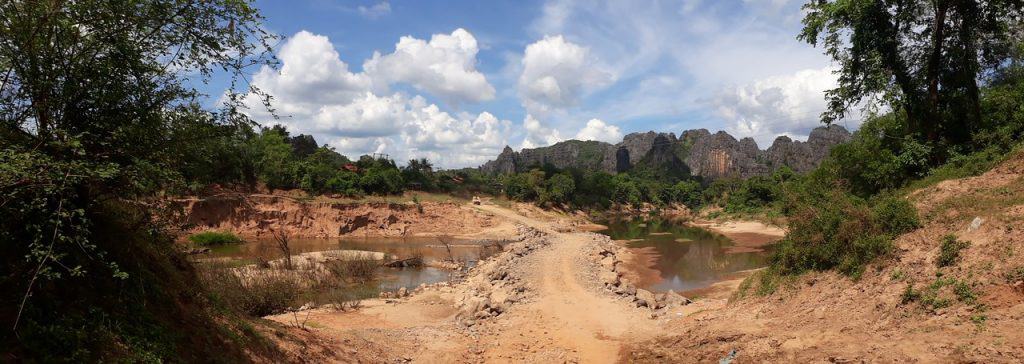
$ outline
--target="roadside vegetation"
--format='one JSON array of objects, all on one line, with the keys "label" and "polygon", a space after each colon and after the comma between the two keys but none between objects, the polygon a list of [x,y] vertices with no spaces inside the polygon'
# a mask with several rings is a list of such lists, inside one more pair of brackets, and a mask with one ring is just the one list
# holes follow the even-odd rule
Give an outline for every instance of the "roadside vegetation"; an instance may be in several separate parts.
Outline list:
[{"label": "roadside vegetation", "polygon": [[[772,255],[770,266],[743,284],[746,289],[756,282],[758,293],[770,293],[789,278],[807,271],[835,270],[857,279],[868,264],[891,253],[893,238],[919,227],[922,219],[905,197],[908,192],[945,180],[982,174],[1021,148],[1024,128],[1024,44],[1019,37],[1021,5],[1008,3],[980,10],[958,2],[942,10],[956,13],[960,20],[947,24],[930,22],[921,14],[910,10],[894,15],[879,2],[853,2],[816,2],[806,5],[805,27],[799,38],[821,47],[840,64],[840,86],[826,94],[831,106],[823,115],[824,122],[840,121],[854,105],[867,105],[890,112],[870,114],[850,142],[836,146],[820,167],[805,176],[797,176],[788,183],[778,184],[778,198],[760,206],[772,208],[788,217],[789,232]],[[937,294],[948,287],[954,289],[961,301],[972,301],[969,284],[949,279],[939,279],[922,292],[908,286],[905,301],[920,301],[932,308],[949,304]],[[884,28],[892,15],[927,29],[939,26],[954,28],[958,35],[948,39],[901,37],[900,33],[913,30]],[[940,268],[954,264],[966,244],[949,235],[942,240],[937,264]],[[915,47],[927,51],[928,57],[918,57],[899,51],[900,47]],[[914,74],[906,68],[925,70]],[[878,57],[890,60],[877,63]]]}]

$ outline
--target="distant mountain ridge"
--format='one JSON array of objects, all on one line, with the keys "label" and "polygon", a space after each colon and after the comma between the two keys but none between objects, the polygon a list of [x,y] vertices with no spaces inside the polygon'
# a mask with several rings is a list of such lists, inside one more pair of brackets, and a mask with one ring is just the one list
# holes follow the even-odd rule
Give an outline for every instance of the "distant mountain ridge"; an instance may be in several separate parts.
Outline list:
[{"label": "distant mountain ridge", "polygon": [[848,141],[852,135],[839,124],[813,129],[806,142],[794,141],[786,136],[778,136],[769,148],[761,150],[752,138],[737,139],[723,131],[712,134],[707,129],[686,130],[677,138],[675,134],[652,131],[628,134],[617,144],[595,141],[570,140],[539,148],[525,148],[517,152],[506,146],[496,159],[488,162],[479,167],[482,172],[490,174],[507,174],[521,172],[549,163],[558,169],[575,168],[612,173],[619,173],[632,170],[638,167],[660,169],[671,172],[683,172],[708,179],[731,177],[747,178],[770,173],[785,165],[799,173],[808,172],[819,165],[833,146]]}]

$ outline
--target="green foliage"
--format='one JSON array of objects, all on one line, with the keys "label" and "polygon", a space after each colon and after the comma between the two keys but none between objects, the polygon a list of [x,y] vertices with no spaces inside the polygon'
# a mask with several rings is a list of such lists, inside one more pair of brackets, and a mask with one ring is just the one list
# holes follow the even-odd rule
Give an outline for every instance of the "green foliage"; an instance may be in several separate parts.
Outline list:
[{"label": "green foliage", "polygon": [[981,124],[978,78],[1003,67],[1015,47],[1016,23],[1024,11],[1021,1],[994,2],[983,5],[973,2],[911,0],[894,5],[887,2],[868,0],[828,0],[810,2],[804,6],[804,28],[798,38],[816,46],[821,45],[829,56],[838,63],[838,86],[826,93],[830,105],[823,117],[826,122],[840,120],[854,105],[882,102],[906,115],[909,130],[919,140],[953,145],[968,142],[970,132]]},{"label": "green foliage", "polygon": [[426,158],[409,160],[408,164],[401,169],[403,179],[410,187],[418,190],[427,191],[436,190],[438,187],[438,180],[434,173],[433,166]]},{"label": "green foliage", "polygon": [[558,173],[549,178],[546,183],[546,187],[541,194],[539,200],[540,203],[556,204],[564,204],[569,202],[576,189],[574,179],[570,175],[563,173]]},{"label": "green foliage", "polygon": [[893,114],[871,118],[863,124],[850,142],[836,146],[831,151],[830,155],[814,173],[813,178],[845,181],[853,193],[862,197],[867,197],[885,190],[902,187],[907,181],[924,176],[928,172],[931,147],[909,137],[903,117]]},{"label": "green foliage", "polygon": [[921,226],[917,211],[910,202],[905,199],[891,196],[876,199],[872,208],[873,220],[880,224],[881,229],[887,232],[893,236],[898,236],[918,228]]},{"label": "green foliage", "polygon": [[701,206],[702,200],[701,192],[702,192],[701,184],[697,181],[693,180],[684,180],[686,181],[681,181],[672,186],[671,193],[672,200],[679,202],[693,210],[697,209]]},{"label": "green foliage", "polygon": [[[976,305],[977,301],[977,294],[974,290],[971,283],[961,280],[950,278],[937,278],[936,280],[920,291],[915,290],[912,284],[908,284],[901,296],[901,304],[908,304],[914,302],[919,302],[921,307],[931,312],[944,308],[949,307],[954,303],[954,300],[967,305]],[[975,309],[982,309],[979,305]]]},{"label": "green foliage", "polygon": [[1004,274],[1007,283],[1012,284],[1020,281],[1024,281],[1024,266],[1018,266],[1018,267],[1011,269]]},{"label": "green foliage", "polygon": [[244,241],[236,235],[230,232],[207,231],[194,234],[188,237],[189,241],[200,246],[215,246],[233,244],[242,244]]},{"label": "green foliage", "polygon": [[936,260],[936,265],[941,268],[954,265],[959,259],[960,255],[960,251],[968,247],[970,243],[958,240],[955,235],[947,235],[942,238],[939,255]]},{"label": "green foliage", "polygon": [[[851,195],[839,187],[817,186],[806,186],[795,200],[788,233],[771,258],[772,267],[782,274],[797,274],[809,270],[836,270],[855,277],[862,272],[865,265],[878,257],[886,255],[892,250],[891,236],[898,232],[881,222],[866,201]],[[912,211],[897,210],[892,211],[908,213]],[[896,216],[901,219],[910,219],[905,216]]]},{"label": "green foliage", "polygon": [[198,93],[190,85],[208,82],[216,70],[225,79],[238,80],[248,67],[264,63],[271,37],[260,27],[261,17],[249,2],[228,0],[173,2],[143,0],[127,2],[0,2],[0,66],[4,74],[0,95],[0,254],[0,306],[7,308],[1,315],[8,326],[0,336],[0,355],[8,360],[29,362],[184,361],[226,362],[244,360],[239,335],[229,335],[233,325],[210,311],[189,262],[180,254],[160,223],[163,212],[152,200],[157,193],[191,185],[243,179],[248,164],[236,140],[251,124],[238,110],[239,96],[233,88],[225,91],[223,109],[215,111],[199,108]]},{"label": "green foliage", "polygon": [[256,174],[261,181],[265,182],[269,188],[293,188],[297,183],[295,173],[296,162],[293,158],[291,145],[287,143],[285,134],[279,129],[265,129],[253,140],[251,146],[254,163],[256,167]]}]

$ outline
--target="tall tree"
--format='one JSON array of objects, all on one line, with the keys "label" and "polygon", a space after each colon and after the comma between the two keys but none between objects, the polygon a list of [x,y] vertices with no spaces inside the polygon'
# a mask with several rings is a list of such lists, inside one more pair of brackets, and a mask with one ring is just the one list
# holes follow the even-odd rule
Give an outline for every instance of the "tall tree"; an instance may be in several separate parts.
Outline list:
[{"label": "tall tree", "polygon": [[[1,351],[21,350],[49,360],[98,361],[88,344],[106,339],[120,342],[103,346],[109,350],[155,349],[159,327],[196,320],[186,316],[184,306],[196,304],[187,263],[176,256],[171,243],[150,214],[158,209],[144,198],[162,189],[181,163],[181,143],[196,143],[188,134],[200,134],[190,123],[216,127],[248,123],[239,113],[239,93],[252,91],[242,84],[232,85],[222,110],[206,110],[196,107],[200,93],[191,86],[208,81],[218,71],[240,81],[247,67],[266,63],[271,37],[260,28],[260,13],[246,0],[107,0],[51,1],[8,0],[0,2],[0,288]],[[212,350],[201,349],[177,360],[211,360]],[[146,329],[135,332],[143,343],[121,337],[144,325]],[[215,334],[200,333],[201,341]],[[51,344],[32,348],[40,342]]]},{"label": "tall tree", "polygon": [[1021,22],[1024,4],[1021,0],[815,0],[805,5],[804,28],[798,38],[816,46],[821,45],[827,54],[839,64],[839,86],[827,92],[828,108],[822,116],[824,122],[829,123],[843,118],[856,105],[883,103],[905,113],[910,129],[922,138],[932,142],[960,143],[966,141],[972,128],[980,122],[979,79],[986,71],[999,67],[1012,47],[1012,29]]}]

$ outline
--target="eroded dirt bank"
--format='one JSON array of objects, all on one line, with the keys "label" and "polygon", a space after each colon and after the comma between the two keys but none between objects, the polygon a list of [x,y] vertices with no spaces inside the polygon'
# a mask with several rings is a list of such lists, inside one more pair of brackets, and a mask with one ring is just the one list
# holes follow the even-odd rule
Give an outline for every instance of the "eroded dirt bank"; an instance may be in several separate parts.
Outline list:
[{"label": "eroded dirt bank", "polygon": [[183,211],[178,223],[189,231],[214,230],[229,231],[245,236],[267,236],[272,229],[284,230],[294,237],[322,238],[351,236],[364,237],[435,236],[472,237],[483,234],[495,235],[512,231],[512,225],[485,212],[452,202],[393,203],[377,202],[339,202],[318,199],[302,200],[284,196],[253,194],[226,194],[212,197],[179,199],[171,202]]},{"label": "eroded dirt bank", "polygon": [[[754,295],[729,303],[722,300],[705,311],[689,316],[674,318],[667,324],[673,334],[630,345],[621,355],[622,362],[715,362],[735,350],[738,362],[972,362],[1015,363],[1024,362],[1024,236],[1020,227],[1024,217],[1024,160],[1020,155],[982,176],[944,182],[911,194],[910,200],[917,206],[925,227],[897,238],[893,257],[870,266],[858,282],[833,273],[809,273],[785,285],[772,295],[764,297]],[[942,268],[936,267],[944,235],[953,234],[960,240],[969,242],[954,265]]]}]

